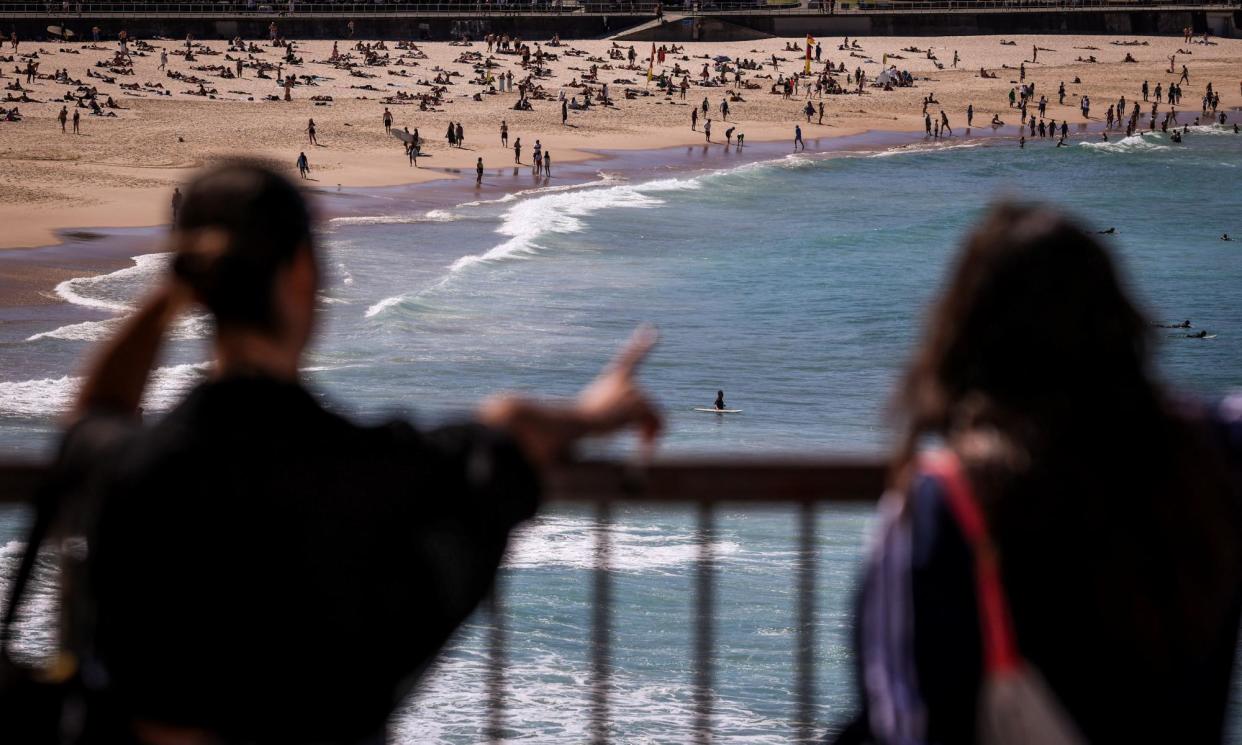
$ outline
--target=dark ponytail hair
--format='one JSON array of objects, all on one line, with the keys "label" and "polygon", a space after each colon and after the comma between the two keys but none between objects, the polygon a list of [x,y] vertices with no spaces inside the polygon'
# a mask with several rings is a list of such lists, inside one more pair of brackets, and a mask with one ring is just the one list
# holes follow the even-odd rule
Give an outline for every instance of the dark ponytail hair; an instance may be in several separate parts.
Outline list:
[{"label": "dark ponytail hair", "polygon": [[192,288],[198,298],[212,313],[220,329],[245,328],[272,333],[279,332],[280,320],[272,293],[277,271],[291,263],[299,251],[312,251],[311,214],[302,194],[286,179],[266,166],[246,161],[230,161],[199,174],[187,186],[174,228],[177,250],[172,271]]}]

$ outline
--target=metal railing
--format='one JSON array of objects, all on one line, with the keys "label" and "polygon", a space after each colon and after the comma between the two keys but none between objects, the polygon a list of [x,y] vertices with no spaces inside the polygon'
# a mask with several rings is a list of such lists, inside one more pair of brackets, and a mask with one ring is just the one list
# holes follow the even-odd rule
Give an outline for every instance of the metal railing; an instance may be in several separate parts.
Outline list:
[{"label": "metal railing", "polygon": [[[569,0],[493,0],[469,2],[341,3],[304,2],[236,2],[232,0],[192,3],[139,2],[102,2],[82,3],[0,1],[0,17],[96,18],[152,16],[290,18],[294,17],[459,16],[560,15],[628,15],[655,16],[658,3],[649,1],[579,2]],[[898,0],[813,0],[807,5],[796,4],[775,6],[753,0],[688,0],[681,4],[662,4],[667,15],[714,15],[725,13],[760,15],[804,15],[872,13],[916,14],[926,12],[953,11],[1138,10],[1230,9],[1240,7],[1239,0]]]},{"label": "metal railing", "polygon": [[[793,655],[794,720],[791,724],[795,742],[812,742],[822,735],[826,723],[816,721],[814,606],[816,591],[815,560],[815,508],[825,504],[866,504],[874,502],[884,489],[886,472],[880,461],[783,459],[741,460],[684,459],[663,461],[640,468],[609,461],[571,463],[555,469],[545,478],[545,501],[593,505],[596,523],[591,599],[589,728],[591,743],[609,742],[613,582],[610,570],[612,513],[616,504],[641,503],[671,506],[696,505],[697,517],[692,650],[693,709],[692,742],[705,743],[712,741],[715,629],[713,614],[717,574],[712,539],[717,508],[740,503],[798,507],[797,545],[793,579],[796,595],[796,639]],[[506,686],[504,677],[507,640],[503,621],[504,591],[499,582],[486,606],[490,616],[484,684],[487,709],[485,732],[489,741],[500,741],[505,731]],[[45,470],[34,464],[0,464],[0,503],[30,502]]]}]

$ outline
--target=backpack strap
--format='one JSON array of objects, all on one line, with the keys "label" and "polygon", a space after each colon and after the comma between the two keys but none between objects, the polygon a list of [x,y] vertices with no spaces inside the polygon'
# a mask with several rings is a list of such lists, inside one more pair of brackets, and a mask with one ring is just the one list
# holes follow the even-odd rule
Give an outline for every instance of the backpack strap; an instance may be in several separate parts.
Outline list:
[{"label": "backpack strap", "polygon": [[7,657],[11,650],[12,636],[18,610],[34,572],[40,549],[49,534],[58,514],[60,503],[57,490],[45,483],[36,496],[35,504],[36,510],[19,566],[10,589],[7,603],[0,621],[0,658]]},{"label": "backpack strap", "polygon": [[958,457],[949,450],[940,450],[920,458],[921,471],[941,481],[950,511],[974,555],[977,599],[986,673],[1001,673],[1014,671],[1024,666],[1017,647],[1012,618],[1001,580],[997,553],[990,536],[985,518]]}]

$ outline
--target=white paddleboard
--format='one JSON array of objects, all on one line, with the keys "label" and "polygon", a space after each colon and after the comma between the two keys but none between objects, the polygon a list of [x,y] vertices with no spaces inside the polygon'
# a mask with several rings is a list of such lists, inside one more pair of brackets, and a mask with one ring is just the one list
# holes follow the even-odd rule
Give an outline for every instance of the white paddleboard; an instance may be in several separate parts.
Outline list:
[{"label": "white paddleboard", "polygon": [[697,412],[723,414],[742,413],[742,409],[729,409],[701,408],[697,407],[693,410]]},{"label": "white paddleboard", "polygon": [[393,137],[407,144],[413,143],[413,133],[408,133],[404,131],[396,129],[391,129],[390,132]]}]

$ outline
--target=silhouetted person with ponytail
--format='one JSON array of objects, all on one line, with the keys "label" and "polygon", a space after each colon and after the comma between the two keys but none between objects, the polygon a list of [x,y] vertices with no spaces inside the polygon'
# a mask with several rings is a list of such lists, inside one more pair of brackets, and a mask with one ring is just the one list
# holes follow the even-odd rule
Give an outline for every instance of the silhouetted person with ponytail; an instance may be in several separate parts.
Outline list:
[{"label": "silhouetted person with ponytail", "polygon": [[[265,167],[239,162],[214,167],[189,182],[171,235],[172,271],[95,357],[80,393],[64,443],[61,471],[84,491],[90,553],[66,605],[66,643],[116,704],[117,729],[98,740],[111,743],[382,743],[388,718],[452,632],[489,589],[511,529],[538,509],[540,472],[581,438],[636,427],[652,439],[660,421],[634,380],[635,370],[653,342],[653,332],[641,331],[612,366],[574,401],[557,404],[504,395],[484,401],[470,421],[422,431],[401,420],[363,427],[330,410],[300,381],[301,356],[315,329],[320,266],[310,210],[298,188]],[[146,427],[134,415],[171,324],[183,311],[198,306],[212,317],[214,369],[171,411]]]}]

